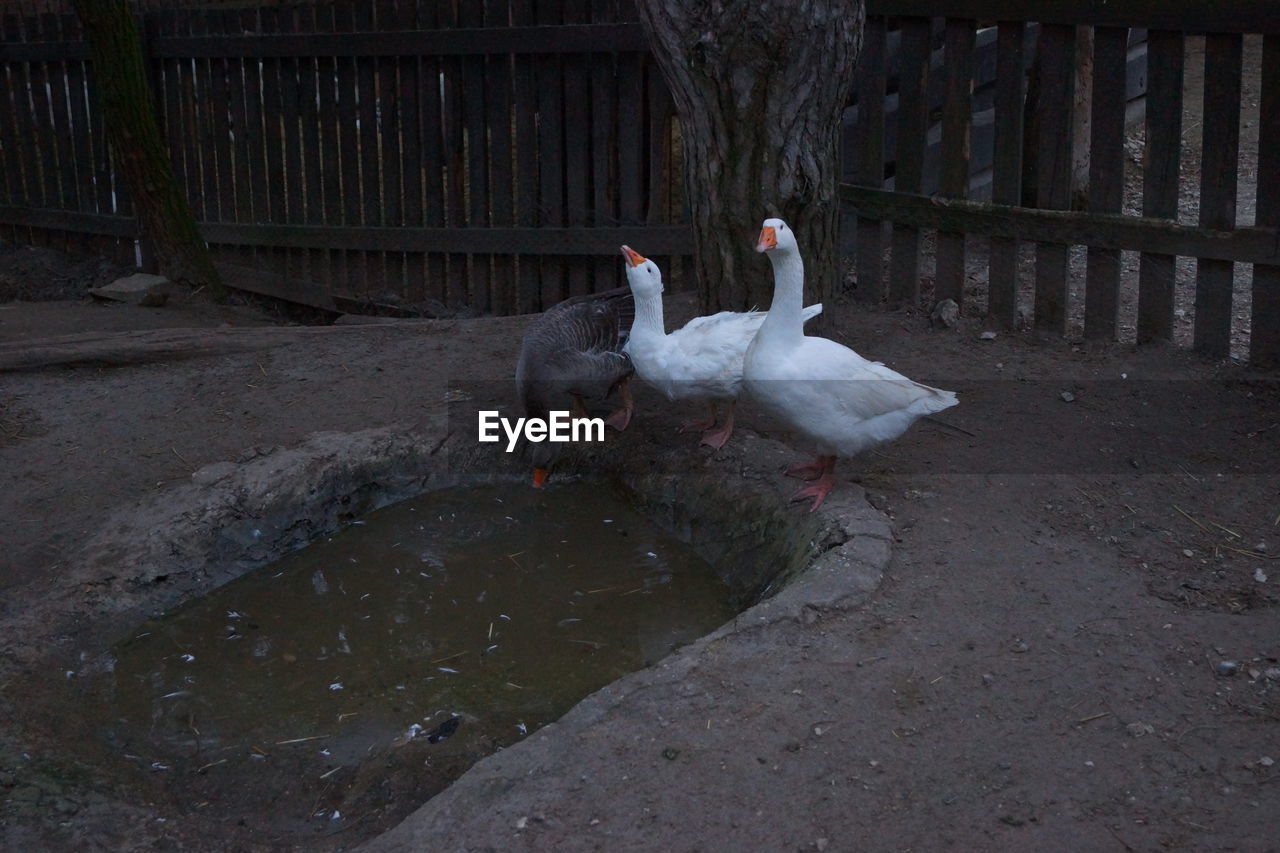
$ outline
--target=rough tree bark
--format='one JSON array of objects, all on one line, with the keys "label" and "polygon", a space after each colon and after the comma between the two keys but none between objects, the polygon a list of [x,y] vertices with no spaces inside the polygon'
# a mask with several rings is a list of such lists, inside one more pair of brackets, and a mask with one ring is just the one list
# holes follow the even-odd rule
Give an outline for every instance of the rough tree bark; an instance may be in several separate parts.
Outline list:
[{"label": "rough tree bark", "polygon": [[141,39],[127,0],[75,0],[75,8],[89,43],[94,79],[101,99],[104,125],[114,164],[133,203],[144,240],[154,253],[160,272],[171,280],[203,288],[217,299],[224,295],[223,286],[194,220],[188,200],[177,185],[168,152],[155,115]]},{"label": "rough tree bark", "polygon": [[806,263],[806,303],[833,297],[839,277],[838,230],[838,130],[854,75],[864,19],[864,0],[638,0],[637,6],[652,49],[670,87],[681,120],[686,161],[686,184],[695,234],[696,268],[704,311],[767,308],[772,298],[770,267],[753,251],[761,221],[773,215],[784,219],[796,232]]}]

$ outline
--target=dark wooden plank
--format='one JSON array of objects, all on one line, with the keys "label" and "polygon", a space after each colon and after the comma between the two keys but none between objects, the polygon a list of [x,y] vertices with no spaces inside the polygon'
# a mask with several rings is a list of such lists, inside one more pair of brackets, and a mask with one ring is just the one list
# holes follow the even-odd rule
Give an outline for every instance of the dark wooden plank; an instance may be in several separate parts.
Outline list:
[{"label": "dark wooden plank", "polygon": [[[517,188],[516,199],[516,221],[518,225],[529,227],[538,225],[538,164],[536,98],[536,83],[532,55],[513,56]],[[521,314],[536,311],[541,309],[540,278],[540,259],[536,257],[518,257],[517,301]],[[534,23],[533,0],[512,0],[511,11],[513,24],[516,28]]]},{"label": "dark wooden plank", "polygon": [[[204,221],[222,221],[221,198],[219,183],[222,152],[220,141],[225,131],[216,104],[214,76],[221,60],[201,56],[193,61],[195,101],[197,106],[197,136],[199,167],[198,191],[203,197],[203,213],[200,218]],[[210,34],[212,10],[200,7],[186,11],[194,32],[204,35]]]},{"label": "dark wooden plank", "polygon": [[[616,55],[600,55],[593,58],[589,65],[591,97],[591,167],[593,222],[597,225],[608,225],[617,222],[616,161],[617,118],[618,112],[616,81]],[[601,256],[595,260],[593,268],[594,289],[598,291],[621,286],[621,264],[618,257]],[[592,15],[595,22],[607,21],[613,13],[611,0],[592,0]]]},{"label": "dark wooden plank", "polygon": [[[248,58],[243,62],[245,159],[250,181],[245,193],[248,203],[247,222],[260,223],[270,222],[270,193],[275,190],[276,177],[269,170],[267,155],[267,134],[268,128],[265,112],[264,90],[267,84],[265,70],[257,59]],[[263,21],[258,9],[242,10],[241,26],[244,31],[257,32],[262,28]],[[256,263],[258,258],[267,254],[256,247],[241,250],[239,255],[244,261]]]},{"label": "dark wooden plank", "polygon": [[[992,175],[992,200],[997,204],[1017,205],[1021,198],[1024,109],[1024,47],[1026,39],[1026,25],[1021,22],[1001,21],[997,26],[996,87],[994,98],[994,129]],[[991,237],[989,255],[988,316],[1003,329],[1012,329],[1017,321],[1019,243],[1014,239]]]},{"label": "dark wooden plank", "polygon": [[[79,194],[76,181],[75,158],[72,143],[74,132],[71,121],[67,65],[65,61],[47,62],[46,67],[50,88],[50,112],[54,163],[57,174],[57,204],[64,209],[79,210]],[[61,16],[51,13],[41,15],[42,27],[47,37],[62,39]]]},{"label": "dark wooden plank", "polygon": [[[52,130],[50,126],[50,108],[47,88],[48,78],[45,61],[33,61],[26,64],[27,78],[29,88],[27,92],[28,114],[36,143],[31,161],[31,176],[35,179],[27,184],[33,200],[42,207],[56,207],[58,194],[56,168],[53,160],[55,153],[52,143]],[[33,41],[41,41],[40,18],[27,9],[23,23],[26,39]],[[32,234],[39,244],[47,246],[47,235]]]},{"label": "dark wooden plank", "polygon": [[[1259,140],[1272,141],[1259,146],[1257,173],[1256,224],[1263,227],[1280,228],[1280,146],[1272,142],[1280,138],[1280,33],[1264,36],[1262,56],[1259,131]],[[1280,366],[1280,266],[1259,264],[1254,267],[1252,290],[1250,359],[1252,366],[1268,368]]]},{"label": "dark wooden plank", "polygon": [[[313,224],[323,224],[323,202],[324,166],[321,148],[321,129],[323,120],[320,103],[320,90],[326,83],[332,89],[333,77],[331,69],[327,68],[328,60],[319,58],[305,58],[297,61],[298,99],[301,156],[299,206],[295,220]],[[315,250],[306,254],[305,276],[311,281],[328,286],[331,280],[330,257],[328,250]],[[295,25],[300,32],[316,33],[321,26],[320,11],[315,3],[298,7]]]},{"label": "dark wooden plank", "polygon": [[1175,252],[1196,257],[1248,263],[1277,264],[1280,260],[1280,233],[1275,228],[1243,227],[1228,231],[1212,228],[1182,225],[1162,219],[1068,211],[1043,210],[880,191],[846,184],[840,188],[841,196],[865,215],[924,228],[933,228],[1067,245],[1094,245],[1106,248],[1171,254]]},{"label": "dark wooden plank", "polygon": [[[465,118],[464,109],[465,88],[461,71],[461,56],[441,56],[440,62],[441,74],[444,139],[443,151],[446,164],[445,202],[447,221],[452,227],[465,227],[467,215],[465,172],[467,164],[464,137]],[[469,297],[467,259],[464,253],[451,253],[446,259],[446,272],[445,303],[452,308],[468,306]],[[443,28],[457,27],[456,9],[451,0],[437,0],[437,25]]]},{"label": "dark wooden plank", "polygon": [[1003,0],[998,5],[986,0],[867,0],[867,14],[909,14],[925,16],[950,16],[989,20],[996,17],[1006,20],[1038,21],[1050,24],[1156,28],[1198,33],[1215,32],[1265,32],[1276,27],[1276,9],[1274,0],[1239,0],[1228,5],[1214,0],[1080,0]]},{"label": "dark wooden plank", "polygon": [[[1039,42],[1041,73],[1038,101],[1036,105],[1036,206],[1042,209],[1064,210],[1070,208],[1071,158],[1074,88],[1074,27],[1059,25],[1042,25]],[[1035,324],[1038,328],[1065,334],[1068,308],[1068,245],[1052,243],[1039,243],[1036,248]]]},{"label": "dark wooden plank", "polygon": [[[21,66],[15,62],[0,61],[0,190],[3,194],[1,203],[11,205],[25,205],[27,201],[24,177],[24,149],[20,141],[20,127],[25,126],[25,122],[20,122],[15,100],[20,84]],[[8,39],[17,37],[13,32],[16,22],[12,15],[5,15],[0,18],[0,39]],[[29,231],[24,226],[21,231],[15,226],[10,226],[3,236],[11,241],[25,243],[29,238]]]},{"label": "dark wooden plank", "polygon": [[[1227,230],[1235,227],[1236,217],[1241,79],[1243,47],[1242,38],[1239,34],[1211,34],[1205,38],[1204,100],[1199,223],[1203,227]],[[1231,262],[1200,258],[1197,263],[1195,306],[1194,348],[1205,355],[1221,358],[1230,355],[1232,310],[1233,266]]]},{"label": "dark wooden plank", "polygon": [[[249,124],[260,116],[251,115],[248,105],[249,94],[246,90],[246,77],[251,65],[256,67],[256,61],[240,59],[229,61],[227,68],[229,77],[228,86],[230,102],[230,121],[234,130],[233,154],[234,172],[234,222],[253,222],[254,173],[252,161],[254,157],[249,141],[250,137]],[[251,9],[237,12],[227,12],[228,18],[225,30],[230,31],[243,31],[247,28],[256,26],[256,17]]]},{"label": "dark wooden plank", "polygon": [[[402,141],[401,160],[403,196],[402,224],[407,227],[419,227],[423,226],[423,172],[421,156],[422,117],[418,96],[421,83],[419,57],[403,57],[398,60],[398,100],[400,107],[400,124]],[[407,301],[417,303],[427,299],[425,256],[419,254],[404,255],[404,275],[403,292]],[[417,4],[412,0],[400,0],[396,7],[397,29],[412,30],[417,28]]]},{"label": "dark wooden plank", "polygon": [[[489,224],[498,227],[511,227],[515,225],[515,185],[512,97],[511,56],[494,54],[484,60],[484,80],[486,92],[486,121],[489,140],[490,197]],[[504,255],[491,257],[491,276],[492,308],[497,314],[518,313],[514,258]],[[508,25],[508,0],[485,0],[484,24],[495,27]]]},{"label": "dark wooden plank", "polygon": [[[98,212],[98,198],[94,184],[93,156],[90,103],[86,90],[87,78],[86,62],[73,59],[66,64],[70,103],[69,107],[70,117],[73,126],[72,141],[72,156],[74,161],[75,175],[74,180],[78,190],[77,210],[84,212]],[[75,27],[75,19],[72,15],[64,25],[64,32],[73,32]],[[0,161],[0,171],[5,171],[8,180],[7,167]],[[5,122],[4,114],[0,111],[0,126]],[[0,95],[0,101],[8,99]]]},{"label": "dark wooden plank", "polygon": [[[1178,213],[1179,182],[1182,136],[1183,90],[1185,55],[1183,34],[1164,30],[1150,30],[1148,34],[1147,58],[1148,86],[1145,109],[1146,120],[1144,161],[1143,216],[1177,221]],[[1175,282],[1175,253],[1144,253],[1140,256],[1137,337],[1139,343],[1171,340],[1173,335]]]},{"label": "dark wooden plank", "polygon": [[19,205],[0,205],[0,223],[11,225],[51,230],[77,232],[123,238],[132,238],[138,234],[135,218],[104,214],[63,211]]},{"label": "dark wooden plank", "polygon": [[[380,157],[377,79],[377,59],[372,56],[356,57],[356,71],[360,182],[362,209],[361,221],[366,226],[383,225],[382,161]],[[362,259],[363,277],[357,295],[368,296],[384,289],[385,259],[381,253],[366,253]],[[357,3],[355,13],[355,32],[376,32],[372,3]]]},{"label": "dark wooden plank", "polygon": [[[422,124],[421,151],[424,188],[424,226],[441,227],[445,225],[445,192],[444,127],[443,106],[440,89],[440,59],[430,56],[425,56],[418,59],[419,97]],[[443,303],[447,298],[446,277],[446,259],[443,254],[429,253],[424,260],[427,290],[427,296]],[[417,8],[419,25],[435,27],[437,16],[435,0],[420,0]]]},{"label": "dark wooden plank", "polygon": [[[901,20],[901,74],[898,103],[894,186],[897,192],[916,193],[923,190],[924,153],[927,142],[928,119],[927,102],[931,23],[928,18],[910,17]],[[892,305],[915,305],[919,299],[920,232],[915,226],[895,222],[893,227],[888,299]]]},{"label": "dark wooden plank", "polygon": [[[944,48],[943,95],[940,192],[950,198],[967,198],[970,169],[970,136],[972,121],[972,98],[973,50],[975,21],[962,19],[947,19]],[[958,232],[938,232],[936,247],[935,300],[951,299],[963,307],[963,289],[965,278],[965,234]]]},{"label": "dark wooden plank", "polygon": [[[340,168],[342,224],[351,227],[358,226],[362,221],[362,201],[361,196],[357,100],[357,58],[341,57],[337,59],[338,103],[338,128],[337,145]],[[363,256],[355,252],[345,252],[340,256],[335,285],[349,292],[363,293],[365,287]],[[351,4],[337,3],[334,9],[334,30],[340,33],[352,33],[355,28],[354,8]],[[331,210],[337,210],[339,205],[326,201]]]},{"label": "dark wooden plank", "polygon": [[[858,110],[854,134],[853,148],[856,158],[854,178],[858,184],[879,189],[884,185],[884,155],[886,72],[885,67],[886,53],[887,19],[881,15],[866,19],[857,80]],[[857,282],[856,297],[859,301],[875,304],[885,299],[883,226],[879,220],[856,216],[856,260]]]},{"label": "dark wooden plank", "polygon": [[[497,227],[463,228],[406,228],[290,225],[243,225],[228,223],[212,223],[201,226],[201,232],[210,243],[222,243],[303,248],[333,247],[350,251],[381,252],[450,252],[490,254],[564,256],[616,255],[621,244],[650,246],[652,256],[689,254],[693,249],[693,235],[688,225],[653,226],[501,228]],[[5,209],[0,208],[0,222],[5,217]]]},{"label": "dark wooden plank", "polygon": [[[404,222],[403,201],[402,113],[403,107],[399,95],[398,69],[401,57],[381,57],[375,66],[377,81],[377,101],[379,121],[379,158],[382,191],[381,214],[383,224],[390,226],[402,226]],[[383,257],[384,290],[404,298],[405,259],[403,253],[393,253]],[[398,20],[397,0],[379,0],[376,4],[375,29],[394,33]]]},{"label": "dark wooden plank", "polygon": [[[539,195],[540,214],[539,223],[545,227],[560,227],[565,224],[564,103],[561,57],[553,53],[535,57],[534,68],[537,85]],[[544,256],[541,265],[540,296],[544,309],[566,297],[565,265],[562,259]],[[557,4],[536,3],[537,22],[542,25],[558,25],[561,10]]]},{"label": "dark wooden plank", "polygon": [[[279,61],[281,121],[284,171],[282,178],[286,223],[305,222],[303,182],[313,177],[303,170],[300,112],[303,97],[299,76],[299,58],[291,57]],[[285,251],[284,256],[286,277],[310,279],[312,275],[305,252]],[[280,32],[290,34],[297,32],[300,6],[281,6],[277,22]]]},{"label": "dark wooden plank", "polygon": [[[171,145],[179,148],[179,156],[175,166],[181,165],[180,179],[196,220],[204,219],[205,209],[200,182],[200,159],[198,137],[198,124],[195,76],[191,62],[174,59],[171,65],[165,67],[174,74],[173,95],[176,99],[175,124],[168,129],[171,134]],[[174,33],[191,33],[192,17],[175,9],[171,20]]]},{"label": "dark wooden plank", "polygon": [[[562,65],[564,85],[565,217],[564,223],[573,227],[586,225],[590,221],[589,172],[590,114],[588,59],[595,60],[600,57],[589,57],[581,52],[562,56]],[[592,285],[590,272],[593,262],[585,259],[572,259],[566,263],[567,295],[578,295],[590,292]],[[590,16],[589,0],[563,0],[563,23],[572,25],[589,22]]]},{"label": "dark wooden plank", "polygon": [[[218,214],[220,219],[233,221],[236,213],[234,156],[232,146],[235,131],[231,116],[230,77],[232,60],[224,58],[210,60],[209,66],[211,75],[210,98],[210,107],[216,155],[216,181],[218,196]],[[209,28],[219,33],[234,32],[234,24],[239,22],[233,14],[223,10],[213,9],[206,13]]]},{"label": "dark wooden plank", "polygon": [[[1126,100],[1124,71],[1126,62],[1128,31],[1120,28],[1100,27],[1094,30],[1089,187],[1089,211],[1097,213],[1120,213],[1122,209],[1124,185],[1124,152]],[[1110,340],[1117,339],[1119,322],[1121,258],[1118,250],[1090,246],[1087,254],[1085,299],[1084,332],[1087,338]]]},{"label": "dark wooden plank", "polygon": [[[467,143],[467,194],[468,198],[466,221],[468,227],[485,227],[491,224],[489,216],[489,152],[485,82],[485,59],[480,56],[467,56],[459,60],[464,97],[462,102]],[[477,312],[486,313],[492,311],[491,274],[491,257],[473,254],[469,259],[468,302]],[[483,24],[483,7],[479,2],[459,3],[458,23],[461,28],[474,28]]]},{"label": "dark wooden plank", "polygon": [[[256,57],[342,56],[353,57],[405,56],[470,56],[502,53],[515,54],[604,53],[618,51],[647,52],[648,46],[642,28],[636,23],[593,25],[550,25],[473,29],[447,25],[441,16],[437,29],[403,32],[355,32],[307,37],[295,35],[206,36],[165,38],[148,47],[152,56],[199,58],[235,56]],[[0,58],[19,60],[59,58],[84,52],[78,44],[63,48],[53,45],[32,49],[14,45],[0,50]],[[558,17],[555,5],[544,5],[546,18]]]}]

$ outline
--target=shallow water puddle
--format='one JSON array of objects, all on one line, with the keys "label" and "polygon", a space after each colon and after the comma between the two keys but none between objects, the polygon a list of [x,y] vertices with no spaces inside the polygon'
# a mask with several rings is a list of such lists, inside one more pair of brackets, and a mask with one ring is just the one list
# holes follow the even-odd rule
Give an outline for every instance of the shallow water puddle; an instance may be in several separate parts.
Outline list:
[{"label": "shallow water puddle", "polygon": [[728,589],[690,548],[657,528],[605,486],[574,483],[542,493],[511,485],[447,490],[389,507],[274,564],[237,580],[171,615],[149,622],[116,648],[116,692],[109,725],[112,748],[149,772],[165,773],[170,791],[193,785],[194,807],[229,806],[240,815],[270,809],[279,828],[279,809],[289,809],[314,829],[318,822],[401,814],[436,793],[475,761],[559,717],[584,696],[719,626],[733,616]]}]

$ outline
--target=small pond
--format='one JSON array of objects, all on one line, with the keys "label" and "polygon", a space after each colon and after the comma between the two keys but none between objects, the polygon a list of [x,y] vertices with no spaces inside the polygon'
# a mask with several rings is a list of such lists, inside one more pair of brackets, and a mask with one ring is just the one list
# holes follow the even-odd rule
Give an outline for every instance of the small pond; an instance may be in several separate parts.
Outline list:
[{"label": "small pond", "polygon": [[383,824],[422,803],[480,759],[558,718],[586,695],[715,629],[736,613],[729,589],[691,548],[657,527],[608,486],[564,484],[542,493],[514,485],[444,489],[380,510],[334,534],[142,626],[116,647],[113,696],[100,710],[108,750],[168,789],[186,810],[210,809],[250,823],[270,812],[272,827],[292,826],[299,835],[340,832],[353,821]]}]

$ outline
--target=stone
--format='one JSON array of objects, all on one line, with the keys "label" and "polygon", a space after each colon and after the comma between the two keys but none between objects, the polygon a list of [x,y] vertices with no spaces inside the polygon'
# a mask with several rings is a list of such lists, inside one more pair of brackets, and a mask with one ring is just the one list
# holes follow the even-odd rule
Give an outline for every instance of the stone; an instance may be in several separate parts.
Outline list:
[{"label": "stone", "polygon": [[172,290],[172,282],[164,276],[142,273],[137,273],[116,280],[104,286],[90,289],[90,294],[96,298],[147,307],[160,307],[166,303]]},{"label": "stone", "polygon": [[958,304],[953,299],[944,299],[937,303],[930,315],[930,320],[933,325],[943,328],[954,328],[958,322],[960,309]]}]

